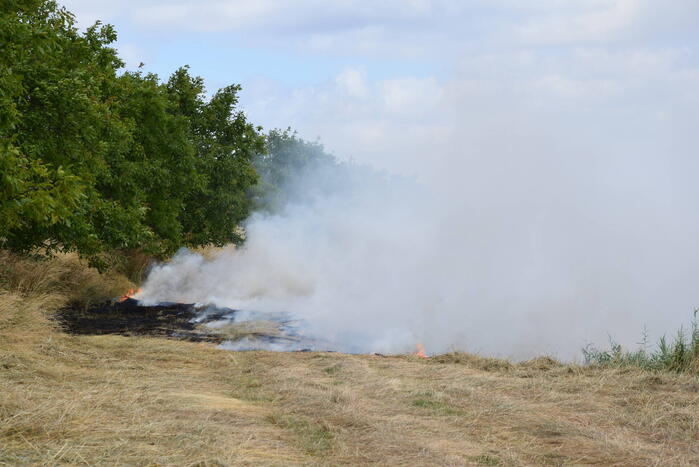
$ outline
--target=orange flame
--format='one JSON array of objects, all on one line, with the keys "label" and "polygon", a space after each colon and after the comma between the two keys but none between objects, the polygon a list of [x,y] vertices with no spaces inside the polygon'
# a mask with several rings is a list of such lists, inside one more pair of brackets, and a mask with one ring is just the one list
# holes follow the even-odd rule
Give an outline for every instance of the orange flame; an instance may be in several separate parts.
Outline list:
[{"label": "orange flame", "polygon": [[424,345],[420,343],[417,343],[416,346],[417,350],[415,354],[417,356],[421,358],[428,358],[427,354],[426,354]]},{"label": "orange flame", "polygon": [[116,301],[121,302],[122,302],[130,298],[131,298],[142,291],[142,290],[143,289],[140,288],[136,289],[130,289],[127,293],[123,295]]}]

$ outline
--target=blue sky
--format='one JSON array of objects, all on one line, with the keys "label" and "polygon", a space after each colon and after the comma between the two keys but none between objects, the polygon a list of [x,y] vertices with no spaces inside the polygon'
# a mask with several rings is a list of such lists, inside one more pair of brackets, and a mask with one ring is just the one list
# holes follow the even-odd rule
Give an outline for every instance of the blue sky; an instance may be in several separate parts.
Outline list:
[{"label": "blue sky", "polygon": [[369,71],[373,79],[384,79],[405,75],[424,75],[435,72],[439,65],[434,61],[427,58],[413,59],[401,59],[386,57],[364,57],[355,53],[346,53],[335,55],[325,52],[309,53],[296,49],[251,43],[234,34],[217,31],[209,32],[191,31],[186,34],[165,34],[140,27],[125,19],[123,25],[116,21],[119,37],[117,44],[130,69],[144,61],[147,69],[165,77],[178,67],[187,64],[198,74],[205,77],[212,88],[248,81],[260,76],[274,79],[286,86],[297,86],[313,84],[332,78],[346,68],[362,68]]},{"label": "blue sky", "polygon": [[[308,85],[330,79],[346,68],[361,68],[369,72],[373,79],[383,79],[405,75],[423,75],[436,72],[439,67],[439,62],[430,56],[410,57],[397,57],[390,54],[368,54],[339,45],[330,47],[307,47],[294,41],[305,35],[330,34],[367,26],[365,18],[344,19],[333,14],[324,15],[329,24],[322,24],[306,18],[305,25],[281,24],[275,29],[261,20],[258,29],[238,25],[210,24],[205,16],[189,22],[185,17],[164,18],[165,12],[180,7],[213,15],[227,3],[232,5],[240,2],[210,2],[208,12],[206,2],[142,2],[138,4],[120,3],[118,7],[105,2],[68,1],[64,3],[77,17],[82,27],[98,19],[114,24],[119,32],[118,47],[130,67],[144,61],[148,70],[165,76],[186,62],[215,87],[232,82],[242,82],[261,76],[272,78],[287,86]],[[288,4],[279,10],[290,8]]]}]

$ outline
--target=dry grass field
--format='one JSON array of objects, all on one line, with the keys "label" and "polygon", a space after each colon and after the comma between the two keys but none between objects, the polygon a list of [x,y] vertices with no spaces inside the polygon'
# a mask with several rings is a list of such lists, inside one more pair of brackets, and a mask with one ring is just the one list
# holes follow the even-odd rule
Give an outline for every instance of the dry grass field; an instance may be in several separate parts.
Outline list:
[{"label": "dry grass field", "polygon": [[77,259],[63,258],[59,265],[42,263],[40,271],[6,256],[0,304],[0,465],[519,465],[699,465],[699,377],[685,374],[569,366],[544,358],[518,364],[457,353],[424,359],[414,356],[347,355],[332,353],[229,352],[206,345],[159,338],[108,336],[69,336],[57,330],[49,318],[51,311],[71,300],[86,300],[73,286],[90,287],[98,297],[130,285],[120,275],[99,276],[81,268]]}]

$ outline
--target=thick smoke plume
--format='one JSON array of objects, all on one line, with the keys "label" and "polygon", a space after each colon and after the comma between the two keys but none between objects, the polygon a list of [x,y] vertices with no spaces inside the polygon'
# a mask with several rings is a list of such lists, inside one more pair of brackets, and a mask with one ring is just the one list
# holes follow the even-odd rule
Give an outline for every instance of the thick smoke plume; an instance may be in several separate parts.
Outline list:
[{"label": "thick smoke plume", "polygon": [[[438,187],[382,176],[347,165],[307,171],[286,188],[290,202],[279,214],[255,214],[247,224],[247,243],[241,249],[227,249],[210,260],[185,250],[152,270],[140,296],[141,300],[211,303],[236,309],[291,313],[306,334],[324,340],[331,349],[352,352],[411,352],[420,341],[431,354],[457,349],[518,358],[544,353],[574,359],[586,343],[605,344],[608,334],[628,346],[638,341],[645,324],[654,337],[685,324],[697,299],[696,279],[699,275],[696,225],[688,218],[677,216],[669,190],[632,190],[631,181],[608,187],[601,176],[592,177],[585,164],[563,170],[547,159],[539,159],[537,170],[555,169],[556,176],[528,178],[530,159],[503,170],[502,160],[480,165],[478,176],[463,172],[463,186]],[[301,198],[292,193],[315,193]]]}]

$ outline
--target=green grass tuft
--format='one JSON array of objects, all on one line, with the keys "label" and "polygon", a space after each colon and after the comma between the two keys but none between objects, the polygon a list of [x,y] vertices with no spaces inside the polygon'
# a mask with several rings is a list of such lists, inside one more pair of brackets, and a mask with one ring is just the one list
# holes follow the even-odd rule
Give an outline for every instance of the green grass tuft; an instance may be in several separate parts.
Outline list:
[{"label": "green grass tuft", "polygon": [[468,459],[476,464],[480,465],[495,466],[501,465],[500,459],[491,455],[483,454],[484,455],[472,456]]},{"label": "green grass tuft", "polygon": [[295,434],[297,439],[298,444],[307,454],[319,456],[324,454],[332,448],[334,436],[330,429],[325,424],[310,420],[304,417],[294,415],[278,414],[272,414],[265,417],[268,422],[276,426],[289,430]]},{"label": "green grass tuft", "polygon": [[622,346],[610,338],[610,347],[606,350],[601,350],[589,344],[583,351],[585,365],[592,365],[604,367],[635,367],[647,370],[662,371],[670,371],[680,373],[699,373],[699,323],[696,318],[699,310],[695,310],[689,334],[682,327],[677,333],[673,341],[669,343],[666,336],[662,336],[654,349],[649,350],[647,333],[644,329],[643,338],[637,351],[626,351]]}]

